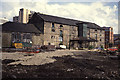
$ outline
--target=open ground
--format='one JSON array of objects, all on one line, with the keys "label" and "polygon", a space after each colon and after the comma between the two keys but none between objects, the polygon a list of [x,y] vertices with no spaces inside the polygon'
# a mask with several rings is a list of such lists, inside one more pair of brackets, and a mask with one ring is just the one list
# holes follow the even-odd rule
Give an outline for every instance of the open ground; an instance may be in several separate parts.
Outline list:
[{"label": "open ground", "polygon": [[118,80],[120,77],[120,61],[116,56],[112,56],[107,54],[97,52],[97,51],[79,50],[58,50],[54,51],[45,52],[35,53],[23,53],[17,52],[11,53],[3,52],[2,55],[2,75],[3,79],[14,78],[16,79],[21,78],[37,78],[58,78],[71,78],[90,79],[99,79],[114,80]]}]

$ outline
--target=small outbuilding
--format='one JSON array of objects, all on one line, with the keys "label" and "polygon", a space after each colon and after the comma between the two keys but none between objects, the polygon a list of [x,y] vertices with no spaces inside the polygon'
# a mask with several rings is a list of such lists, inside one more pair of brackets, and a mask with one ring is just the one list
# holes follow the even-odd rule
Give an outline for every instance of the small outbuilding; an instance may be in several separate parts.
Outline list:
[{"label": "small outbuilding", "polygon": [[[32,24],[17,23],[15,22],[6,22],[6,23],[2,25],[2,47],[6,47],[4,48],[8,47],[12,47],[13,45],[13,43],[25,43],[29,44],[36,45],[37,41],[37,39],[43,39],[39,36],[37,35],[41,35],[41,32]],[[38,40],[40,41],[38,42],[42,44],[42,40]]]}]

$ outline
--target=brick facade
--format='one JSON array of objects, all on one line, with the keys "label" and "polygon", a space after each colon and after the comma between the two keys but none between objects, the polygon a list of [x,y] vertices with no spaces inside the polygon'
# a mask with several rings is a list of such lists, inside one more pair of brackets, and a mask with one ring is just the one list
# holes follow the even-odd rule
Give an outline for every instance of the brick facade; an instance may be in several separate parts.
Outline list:
[{"label": "brick facade", "polygon": [[96,46],[94,47],[104,46],[105,40],[105,31],[104,30],[94,29],[88,29],[88,34],[87,32],[88,35],[86,36],[94,39],[96,39],[96,34],[97,36],[97,41],[99,42],[92,42],[89,44]]},{"label": "brick facade", "polygon": [[11,47],[11,33],[5,32],[3,32],[2,35],[2,47]]},{"label": "brick facade", "polygon": [[[37,13],[35,13],[32,17],[28,24],[18,24],[22,26],[20,26],[18,27],[17,23],[10,23],[11,26],[10,27],[8,23],[5,27],[4,25],[5,30],[7,29],[5,28],[6,26],[8,30],[8,25],[10,29],[7,31],[11,30],[12,25],[15,26],[13,28],[14,31],[20,33],[20,34],[25,33],[27,33],[31,34],[32,37],[33,38],[28,40],[26,37],[27,40],[27,43],[30,43],[32,40],[32,44],[33,46],[36,45],[42,46],[43,45],[56,45],[54,46],[59,47],[60,44],[64,45],[68,48],[76,48],[74,49],[81,47],[81,44],[87,48],[90,45],[94,45],[92,46],[97,47],[104,46],[105,40],[104,42],[105,37],[104,36],[105,33],[103,29],[99,26],[94,23],[84,22],[79,21],[77,20],[69,19],[53,16]],[[6,47],[10,47],[11,39],[11,34],[9,34],[5,33],[4,35],[3,33],[3,38],[4,46]],[[8,40],[6,44],[4,41],[6,38],[7,37],[9,38],[9,42]],[[29,28],[30,28],[28,32],[26,32],[27,30]],[[19,42],[21,41],[22,43],[22,40],[18,40]],[[81,40],[83,38],[86,40]],[[13,25],[14,24],[16,24],[16,26]],[[28,28],[26,30],[26,27]],[[17,31],[15,30],[18,29]],[[80,39],[81,36],[82,38]],[[77,39],[79,40],[74,40]],[[15,41],[17,41],[16,39]],[[17,27],[19,28],[16,28]],[[15,28],[17,29],[14,29]]]},{"label": "brick facade", "polygon": [[32,45],[43,45],[44,43],[44,38],[43,34],[36,34],[38,35],[32,34]]},{"label": "brick facade", "polygon": [[[44,22],[44,45],[48,45],[50,43],[52,45],[54,45],[59,46],[60,42],[59,38],[60,36],[60,30],[64,31],[63,32],[63,45],[67,45],[65,46],[69,47],[69,43],[70,39],[71,37],[71,39],[78,36],[78,34],[77,27],[75,26],[66,25],[62,24],[54,23],[54,27],[55,31],[52,31],[52,23],[50,22]],[[61,24],[63,27],[60,27]]]},{"label": "brick facade", "polygon": [[105,48],[112,47],[114,43],[113,28],[111,27],[103,27],[105,30]]}]

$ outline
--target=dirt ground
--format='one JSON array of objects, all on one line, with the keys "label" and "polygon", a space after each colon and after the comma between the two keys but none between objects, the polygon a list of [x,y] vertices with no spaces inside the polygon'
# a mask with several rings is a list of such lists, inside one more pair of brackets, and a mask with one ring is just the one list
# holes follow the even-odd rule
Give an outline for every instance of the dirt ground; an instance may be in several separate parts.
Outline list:
[{"label": "dirt ground", "polygon": [[[59,56],[52,56],[51,59],[55,59],[55,61],[51,63],[48,63],[40,65],[23,65],[21,64],[7,65],[13,62],[16,62],[20,60],[8,58],[4,58],[2,61],[2,75],[3,79],[8,78],[6,79],[15,78],[15,79],[22,78],[36,79],[40,78],[45,79],[56,78],[65,79],[63,78],[70,79],[68,78],[77,79],[75,78],[83,79],[87,79],[92,80],[90,79],[95,79],[116,80],[120,80],[120,61],[116,56],[112,56],[101,53],[99,53],[95,51],[82,51],[76,50],[78,51],[72,50],[69,51],[70,55],[67,52],[67,55]],[[63,53],[66,53],[66,51],[61,51],[61,55]],[[53,53],[52,51],[51,54]],[[72,56],[71,54],[72,52]],[[34,56],[33,54],[32,56]],[[57,54],[57,51],[56,52]]]}]

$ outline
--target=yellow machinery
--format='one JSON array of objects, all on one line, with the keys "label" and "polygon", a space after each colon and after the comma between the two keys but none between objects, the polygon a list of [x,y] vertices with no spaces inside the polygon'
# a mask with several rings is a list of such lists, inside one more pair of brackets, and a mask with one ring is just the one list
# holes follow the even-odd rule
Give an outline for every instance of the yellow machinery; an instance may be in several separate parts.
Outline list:
[{"label": "yellow machinery", "polygon": [[15,48],[23,48],[23,44],[21,43],[14,43]]}]

